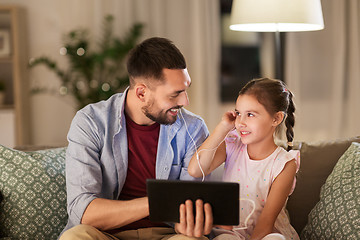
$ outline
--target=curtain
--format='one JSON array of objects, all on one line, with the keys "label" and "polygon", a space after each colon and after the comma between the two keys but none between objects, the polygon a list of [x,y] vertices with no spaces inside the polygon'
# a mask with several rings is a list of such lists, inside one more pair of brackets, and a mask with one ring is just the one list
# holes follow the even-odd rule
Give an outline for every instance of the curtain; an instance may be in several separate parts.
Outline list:
[{"label": "curtain", "polygon": [[[101,37],[104,16],[110,14],[114,15],[114,33],[121,37],[136,22],[141,22],[145,24],[144,32],[140,40],[154,36],[166,37],[173,41],[182,52],[186,58],[189,72],[192,79],[192,84],[188,92],[190,101],[189,110],[203,117],[211,130],[221,115],[215,110],[219,107],[218,87],[220,44],[220,7],[219,0],[56,0],[52,1],[44,0],[1,0],[2,4],[13,4],[24,8],[26,12],[28,40],[28,49],[29,57],[47,56],[58,62],[61,68],[66,69],[67,59],[59,54],[59,50],[62,45],[64,33],[80,28],[89,29],[90,36],[95,42]],[[64,99],[53,95],[38,94],[31,96],[31,120],[32,138],[31,143],[37,145],[63,145],[67,143],[66,135],[75,112],[75,105],[71,98]],[[40,67],[29,70],[29,81],[37,85],[55,87],[59,84],[56,76],[45,68]]]},{"label": "curtain", "polygon": [[115,28],[119,34],[126,32],[131,25],[136,22],[140,22],[145,24],[144,32],[142,39],[154,36],[166,37],[173,41],[178,48],[182,51],[186,59],[189,72],[192,79],[192,84],[188,92],[190,101],[188,109],[204,118],[210,129],[216,125],[219,118],[219,113],[214,110],[219,108],[219,100],[218,87],[221,37],[220,34],[220,5],[218,0],[123,0],[93,0],[94,7],[93,8],[96,26],[94,30],[97,34],[101,34],[101,22],[104,15],[109,13],[115,16]]},{"label": "curtain", "polygon": [[322,0],[322,6],[325,26],[324,30],[313,32],[289,33],[286,39],[285,74],[285,80],[295,95],[295,103],[297,107],[296,116],[295,139],[310,141],[348,137],[360,135],[360,51],[360,2],[356,0]]}]

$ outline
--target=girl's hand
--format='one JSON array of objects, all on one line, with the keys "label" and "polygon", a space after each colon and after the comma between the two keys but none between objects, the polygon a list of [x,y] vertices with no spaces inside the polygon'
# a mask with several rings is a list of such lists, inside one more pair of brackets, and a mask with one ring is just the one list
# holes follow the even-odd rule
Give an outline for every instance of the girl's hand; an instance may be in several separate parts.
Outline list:
[{"label": "girl's hand", "polygon": [[236,115],[234,111],[227,111],[223,116],[220,123],[222,124],[227,131],[229,131],[233,129],[234,129],[235,125]]}]

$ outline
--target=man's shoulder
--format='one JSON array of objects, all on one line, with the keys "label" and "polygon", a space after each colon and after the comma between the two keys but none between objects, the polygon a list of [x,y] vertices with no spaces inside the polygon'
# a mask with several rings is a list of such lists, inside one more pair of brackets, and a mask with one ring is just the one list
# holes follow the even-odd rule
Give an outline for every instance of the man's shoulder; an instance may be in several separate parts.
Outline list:
[{"label": "man's shoulder", "polygon": [[122,93],[113,94],[109,99],[94,103],[89,104],[77,112],[71,124],[75,126],[80,125],[83,127],[89,127],[93,129],[98,129],[98,131],[102,131],[109,128],[114,130],[118,129],[118,124],[120,124],[121,116],[123,110],[122,99]]},{"label": "man's shoulder", "polygon": [[180,129],[186,129],[191,132],[203,131],[207,134],[208,134],[208,130],[205,122],[202,117],[186,109],[182,108],[179,113],[178,116],[177,124],[180,126]]},{"label": "man's shoulder", "polygon": [[203,118],[196,114],[184,108],[181,109],[180,118],[182,117],[187,121],[191,121],[204,123],[204,122]]},{"label": "man's shoulder", "polygon": [[121,98],[123,94],[124,93],[116,93],[106,100],[104,100],[94,103],[89,104],[83,108],[78,111],[80,113],[91,116],[102,115],[106,114],[107,115],[112,113],[113,114],[118,112],[115,110],[120,110],[121,108]]}]

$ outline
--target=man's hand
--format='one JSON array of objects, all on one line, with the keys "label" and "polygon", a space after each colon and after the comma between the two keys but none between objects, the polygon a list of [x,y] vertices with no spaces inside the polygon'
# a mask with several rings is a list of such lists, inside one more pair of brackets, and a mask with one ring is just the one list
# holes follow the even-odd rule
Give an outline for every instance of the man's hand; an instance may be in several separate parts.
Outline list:
[{"label": "man's hand", "polygon": [[213,226],[213,219],[212,210],[210,204],[208,203],[203,204],[202,200],[198,199],[196,202],[196,218],[194,218],[193,209],[193,204],[191,200],[186,200],[185,204],[181,204],[179,209],[180,215],[180,223],[175,223],[175,231],[184,235],[191,237],[200,237],[206,235],[210,233]]}]

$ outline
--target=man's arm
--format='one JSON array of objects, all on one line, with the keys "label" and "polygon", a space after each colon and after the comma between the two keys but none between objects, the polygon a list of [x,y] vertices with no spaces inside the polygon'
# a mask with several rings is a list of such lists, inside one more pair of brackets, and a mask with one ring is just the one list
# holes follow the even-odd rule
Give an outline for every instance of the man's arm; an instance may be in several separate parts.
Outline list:
[{"label": "man's arm", "polygon": [[[114,192],[118,187],[116,181],[112,181],[111,185],[104,187],[104,165],[108,168],[113,168],[112,161],[109,156],[108,160],[100,161],[100,156],[104,154],[102,147],[104,145],[103,141],[104,137],[100,135],[102,131],[98,129],[99,125],[89,115],[79,112],[73,120],[68,136],[69,142],[66,159],[66,176],[69,218],[73,225],[80,224],[87,224],[95,227],[101,230],[108,230],[123,226],[147,216],[149,214],[147,197],[128,201],[121,201],[116,199]],[[108,170],[106,177],[116,178],[116,175],[111,175]]]},{"label": "man's arm", "polygon": [[141,219],[149,215],[148,198],[144,197],[127,201],[113,200],[98,198],[94,199],[88,206],[85,211],[82,218],[81,223],[84,224],[90,225],[98,229],[103,231],[117,228],[124,226],[133,222]]}]

